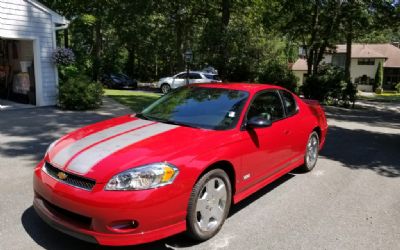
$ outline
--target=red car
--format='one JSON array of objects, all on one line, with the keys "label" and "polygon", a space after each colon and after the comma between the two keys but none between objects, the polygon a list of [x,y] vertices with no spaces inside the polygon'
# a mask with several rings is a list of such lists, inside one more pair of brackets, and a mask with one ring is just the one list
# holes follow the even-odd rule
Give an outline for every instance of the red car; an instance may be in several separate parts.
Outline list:
[{"label": "red car", "polygon": [[57,229],[80,239],[104,245],[130,245],[153,241],[185,231],[195,240],[207,240],[218,232],[226,219],[231,205],[239,202],[256,191],[297,167],[310,171],[316,164],[318,153],[324,143],[327,131],[327,124],[324,112],[317,102],[303,100],[290,92],[278,86],[256,84],[203,84],[180,88],[162,97],[138,114],[111,119],[79,129],[63,137],[50,145],[43,159],[34,170],[34,208],[41,218]]}]

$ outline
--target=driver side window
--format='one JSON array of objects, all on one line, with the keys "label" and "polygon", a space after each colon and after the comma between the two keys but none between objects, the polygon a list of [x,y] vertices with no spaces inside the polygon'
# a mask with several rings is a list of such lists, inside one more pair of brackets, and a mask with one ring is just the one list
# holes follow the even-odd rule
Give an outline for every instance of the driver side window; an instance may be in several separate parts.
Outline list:
[{"label": "driver side window", "polygon": [[249,108],[247,116],[247,120],[248,120],[254,117],[262,117],[272,121],[275,121],[284,118],[284,112],[282,104],[279,95],[275,92],[269,91],[260,94],[255,98]]}]

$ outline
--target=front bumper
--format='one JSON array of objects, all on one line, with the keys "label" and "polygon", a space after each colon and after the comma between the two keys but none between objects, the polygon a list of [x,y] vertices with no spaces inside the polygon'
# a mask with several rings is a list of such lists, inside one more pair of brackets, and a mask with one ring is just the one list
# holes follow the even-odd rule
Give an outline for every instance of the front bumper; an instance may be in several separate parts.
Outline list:
[{"label": "front bumper", "polygon": [[190,193],[180,193],[171,185],[156,189],[140,191],[103,191],[104,184],[96,184],[92,191],[83,190],[60,182],[49,176],[41,170],[41,163],[35,170],[33,183],[35,195],[33,205],[39,216],[51,226],[67,234],[83,240],[104,245],[131,245],[149,242],[164,238],[182,232],[186,230],[186,209]]}]

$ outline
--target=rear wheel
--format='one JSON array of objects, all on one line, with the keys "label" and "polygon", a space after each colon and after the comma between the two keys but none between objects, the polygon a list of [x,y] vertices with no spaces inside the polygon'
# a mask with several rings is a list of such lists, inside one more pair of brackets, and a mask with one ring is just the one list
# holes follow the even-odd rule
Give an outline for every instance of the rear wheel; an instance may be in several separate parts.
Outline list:
[{"label": "rear wheel", "polygon": [[166,83],[165,83],[161,85],[161,92],[164,94],[168,93],[171,89],[170,85]]},{"label": "rear wheel", "polygon": [[203,241],[213,237],[221,228],[228,214],[231,203],[231,196],[232,194],[230,181],[225,171],[219,169],[215,169],[208,172],[200,178],[194,187],[189,202],[187,220],[187,231],[190,237],[196,240]]},{"label": "rear wheel", "polygon": [[304,157],[304,164],[301,168],[301,170],[308,172],[312,170],[315,166],[318,158],[319,152],[319,137],[317,132],[313,131],[310,135],[307,143],[305,156]]}]

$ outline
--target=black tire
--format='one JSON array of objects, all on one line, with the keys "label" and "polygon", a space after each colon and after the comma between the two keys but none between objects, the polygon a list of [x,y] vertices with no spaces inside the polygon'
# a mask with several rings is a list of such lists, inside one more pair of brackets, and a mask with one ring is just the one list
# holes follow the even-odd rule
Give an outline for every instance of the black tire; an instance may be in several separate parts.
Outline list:
[{"label": "black tire", "polygon": [[[190,197],[186,222],[187,222],[187,232],[188,236],[197,241],[204,241],[209,239],[218,233],[225,221],[230,209],[232,196],[232,190],[229,178],[225,171],[221,169],[213,169],[205,174],[198,180],[193,189]],[[221,216],[219,221],[210,217],[207,222],[207,225],[212,225],[209,230],[203,230],[200,225],[202,218],[201,212],[197,210],[197,204],[200,199],[205,200],[205,204],[211,204],[209,210],[212,215],[212,209],[217,209],[216,206],[219,208],[218,212]],[[202,199],[206,193],[204,191],[208,187],[205,185],[209,184],[214,185],[216,191],[222,183],[226,189],[226,199],[223,201],[218,198]]]},{"label": "black tire", "polygon": [[162,93],[165,94],[167,94],[171,89],[170,85],[166,83],[163,83],[160,88]]},{"label": "black tire", "polygon": [[[310,135],[308,140],[307,142],[306,149],[304,157],[304,163],[299,169],[302,171],[306,172],[310,172],[315,166],[317,162],[319,154],[319,137],[317,132],[313,131]],[[309,157],[310,152],[313,156],[314,157]],[[312,144],[312,147],[310,147],[310,144]]]}]

